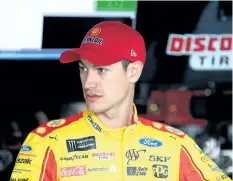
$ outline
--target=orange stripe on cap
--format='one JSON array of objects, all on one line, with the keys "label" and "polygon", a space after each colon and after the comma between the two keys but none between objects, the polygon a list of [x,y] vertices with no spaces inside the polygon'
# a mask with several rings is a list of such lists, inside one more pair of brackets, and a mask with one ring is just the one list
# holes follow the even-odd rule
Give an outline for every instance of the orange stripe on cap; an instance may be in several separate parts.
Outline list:
[{"label": "orange stripe on cap", "polygon": [[209,181],[205,179],[204,176],[204,175],[194,162],[193,159],[187,149],[183,146],[182,145],[183,150],[189,158],[189,161],[190,159],[192,166],[193,164],[193,167],[197,172],[200,176],[203,181]]},{"label": "orange stripe on cap", "polygon": [[57,179],[57,167],[53,152],[52,151],[49,146],[46,151],[42,166],[40,177],[39,181],[51,181],[49,180],[56,181]]}]

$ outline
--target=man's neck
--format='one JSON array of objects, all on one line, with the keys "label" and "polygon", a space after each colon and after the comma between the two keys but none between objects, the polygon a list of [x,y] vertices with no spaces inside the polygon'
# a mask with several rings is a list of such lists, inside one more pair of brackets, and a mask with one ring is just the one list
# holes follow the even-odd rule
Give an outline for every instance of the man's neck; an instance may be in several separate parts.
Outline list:
[{"label": "man's neck", "polygon": [[106,126],[110,128],[119,128],[130,125],[132,121],[132,117],[134,113],[133,108],[133,101],[129,101],[128,103],[122,103],[113,107],[109,110],[103,113],[97,114],[97,116],[102,123]]}]

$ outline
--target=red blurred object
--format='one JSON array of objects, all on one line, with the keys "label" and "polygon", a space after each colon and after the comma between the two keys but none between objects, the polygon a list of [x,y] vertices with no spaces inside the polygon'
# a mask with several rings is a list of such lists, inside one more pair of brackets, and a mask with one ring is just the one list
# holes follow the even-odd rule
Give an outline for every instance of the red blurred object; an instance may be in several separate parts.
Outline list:
[{"label": "red blurred object", "polygon": [[190,109],[190,101],[192,96],[195,95],[204,95],[204,91],[188,91],[190,90],[185,91],[173,90],[168,90],[166,93],[166,98],[167,106],[166,108],[167,112],[165,120],[166,123],[176,125],[188,125],[186,124],[199,125],[206,126],[208,122],[206,121],[208,120],[200,119],[195,119],[191,116]]},{"label": "red blurred object", "polygon": [[148,99],[147,108],[147,114],[142,117],[144,117],[148,118],[152,120],[164,120],[166,117],[166,96],[164,92],[160,91],[152,91],[151,94],[149,101]]},{"label": "red blurred object", "polygon": [[172,90],[164,91],[166,92],[160,91],[152,91],[150,97],[148,101],[147,110],[147,114],[141,115],[140,116],[156,121],[163,121],[167,124],[176,125],[180,126],[181,125],[195,125],[206,126],[208,122],[204,119],[195,119],[191,116],[190,109],[190,100],[193,95],[204,95],[204,91],[176,90],[170,89]]}]

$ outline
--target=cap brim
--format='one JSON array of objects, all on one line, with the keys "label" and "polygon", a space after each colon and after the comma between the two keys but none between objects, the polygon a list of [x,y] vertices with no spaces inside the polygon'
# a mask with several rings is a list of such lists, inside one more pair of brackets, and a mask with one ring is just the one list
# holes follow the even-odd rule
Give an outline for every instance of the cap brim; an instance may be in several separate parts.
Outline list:
[{"label": "cap brim", "polygon": [[67,50],[62,53],[60,57],[60,62],[63,63],[70,63],[75,61],[79,61],[82,56],[84,58],[93,64],[97,65],[98,66],[104,66],[112,64],[118,62],[122,60],[122,57],[117,56],[106,52],[101,51],[101,50],[85,48],[76,48],[78,49],[73,49]]}]

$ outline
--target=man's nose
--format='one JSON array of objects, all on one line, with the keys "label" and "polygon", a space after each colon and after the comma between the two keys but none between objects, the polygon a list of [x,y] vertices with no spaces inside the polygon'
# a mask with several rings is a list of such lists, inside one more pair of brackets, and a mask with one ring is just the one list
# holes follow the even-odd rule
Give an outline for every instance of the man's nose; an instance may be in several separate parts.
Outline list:
[{"label": "man's nose", "polygon": [[85,89],[95,88],[97,85],[97,78],[95,74],[94,76],[94,73],[90,71],[88,71],[85,78],[84,83],[84,85],[83,85]]}]

